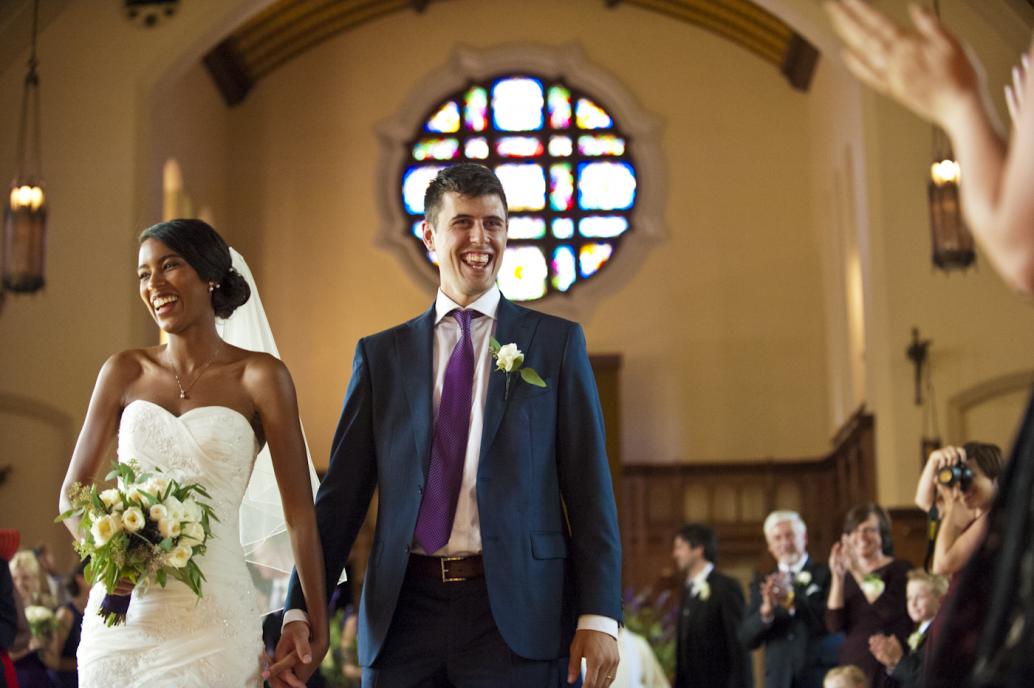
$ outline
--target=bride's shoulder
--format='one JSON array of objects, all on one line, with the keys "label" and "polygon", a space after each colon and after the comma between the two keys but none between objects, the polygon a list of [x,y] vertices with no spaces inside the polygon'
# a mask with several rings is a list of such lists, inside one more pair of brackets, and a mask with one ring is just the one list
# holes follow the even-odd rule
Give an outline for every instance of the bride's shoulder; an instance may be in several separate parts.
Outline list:
[{"label": "bride's shoulder", "polygon": [[109,357],[102,367],[101,376],[112,377],[125,380],[134,379],[138,377],[151,365],[155,364],[157,352],[163,347],[157,346],[154,347],[124,350]]},{"label": "bride's shoulder", "polygon": [[290,374],[286,366],[281,360],[270,354],[262,352],[257,352],[234,348],[238,363],[242,366],[243,376],[246,383],[251,382],[263,384],[284,378],[290,379]]}]

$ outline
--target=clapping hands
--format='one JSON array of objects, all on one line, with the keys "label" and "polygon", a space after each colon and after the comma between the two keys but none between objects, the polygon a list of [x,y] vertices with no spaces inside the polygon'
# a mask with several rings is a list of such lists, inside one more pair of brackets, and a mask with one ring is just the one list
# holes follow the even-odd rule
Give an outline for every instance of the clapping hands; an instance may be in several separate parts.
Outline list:
[{"label": "clapping hands", "polygon": [[831,18],[834,28],[845,44],[843,59],[849,70],[862,81],[880,93],[891,97],[920,116],[944,127],[965,107],[980,97],[982,76],[962,45],[928,10],[912,5],[909,10],[914,27],[907,28],[900,26],[861,0],[841,0],[837,2],[826,2],[825,7]]},{"label": "clapping hands", "polygon": [[893,670],[901,660],[904,655],[903,649],[900,643],[894,635],[875,634],[869,637],[868,643],[871,654],[889,671]]},{"label": "clapping hands", "polygon": [[1014,125],[1018,122],[1022,107],[1023,85],[1026,80],[1030,65],[1030,59],[1028,54],[1024,53],[1021,57],[1020,64],[1013,67],[1011,71],[1012,84],[1005,86],[1005,96],[1009,114]]}]

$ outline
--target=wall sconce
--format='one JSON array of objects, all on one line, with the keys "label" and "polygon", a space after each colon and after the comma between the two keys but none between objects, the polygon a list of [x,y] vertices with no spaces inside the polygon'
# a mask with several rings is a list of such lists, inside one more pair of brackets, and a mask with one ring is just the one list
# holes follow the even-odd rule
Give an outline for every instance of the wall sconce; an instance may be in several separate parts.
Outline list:
[{"label": "wall sconce", "polygon": [[[975,259],[974,241],[962,217],[960,199],[960,167],[954,156],[950,141],[945,133],[939,127],[933,127],[932,160],[928,185],[928,196],[932,241],[932,259],[935,266],[944,271],[963,270],[972,265]],[[940,18],[940,0],[934,0],[933,9],[936,16]]]},{"label": "wall sconce", "polygon": [[928,181],[928,196],[932,242],[932,259],[935,266],[943,271],[962,270],[973,264],[975,255],[973,238],[962,217],[959,192],[960,188],[960,169],[944,131],[934,127],[933,161],[930,167],[930,177]]},{"label": "wall sconce", "polygon": [[39,0],[35,0],[33,10],[32,45],[27,74],[24,84],[17,148],[17,175],[12,183],[5,207],[2,277],[3,288],[12,292],[29,293],[41,289],[45,283],[44,271],[45,265],[47,207],[43,181],[40,173],[41,161],[40,118],[38,61],[36,53]]}]

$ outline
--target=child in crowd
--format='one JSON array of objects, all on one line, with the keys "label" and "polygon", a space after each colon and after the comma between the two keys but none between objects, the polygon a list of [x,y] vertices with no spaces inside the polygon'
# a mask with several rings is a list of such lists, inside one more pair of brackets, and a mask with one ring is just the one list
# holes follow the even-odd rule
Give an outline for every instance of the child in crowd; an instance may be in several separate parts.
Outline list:
[{"label": "child in crowd", "polygon": [[859,667],[852,665],[844,665],[832,669],[826,673],[823,683],[823,688],[871,688],[865,673]]},{"label": "child in crowd", "polygon": [[903,688],[917,688],[921,685],[926,646],[926,635],[931,622],[937,614],[948,588],[948,580],[944,577],[928,573],[921,569],[913,569],[908,573],[907,594],[907,607],[910,617],[917,626],[908,639],[908,649],[902,648],[897,638],[891,635],[873,635],[869,641],[871,652],[887,669],[892,678]]}]

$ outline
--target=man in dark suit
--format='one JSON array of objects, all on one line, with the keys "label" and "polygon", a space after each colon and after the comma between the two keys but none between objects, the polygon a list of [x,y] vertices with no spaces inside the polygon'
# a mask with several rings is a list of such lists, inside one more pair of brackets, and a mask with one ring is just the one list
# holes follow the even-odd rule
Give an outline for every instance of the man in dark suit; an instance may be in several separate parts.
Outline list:
[{"label": "man in dark suit", "polygon": [[689,524],[680,529],[674,538],[673,555],[677,568],[686,578],[678,617],[675,688],[753,688],[753,678],[748,653],[737,637],[737,631],[743,618],[745,603],[741,586],[737,581],[714,570],[717,557],[717,539],[713,529],[699,524]]},{"label": "man in dark suit", "polygon": [[807,531],[804,522],[796,511],[773,511],[765,520],[763,528],[769,550],[777,563],[777,570],[752,584],[750,608],[739,632],[741,640],[750,650],[765,646],[765,688],[821,688],[825,672],[837,663],[837,636],[827,633],[824,625],[825,605],[830,583],[830,573],[827,565],[812,560],[806,551]]},{"label": "man in dark suit", "polygon": [[[582,658],[587,661],[586,688],[609,686],[618,662],[616,638],[620,614],[620,548],[615,504],[605,450],[602,414],[581,328],[577,324],[520,307],[502,297],[495,283],[506,245],[507,209],[503,186],[487,167],[464,163],[441,171],[425,193],[424,243],[439,262],[440,288],[434,306],[411,321],[359,341],[326,476],[317,495],[316,507],[329,585],[336,581],[367,511],[375,487],[380,491],[376,528],[359,610],[359,662],[364,668],[363,684],[380,688],[437,687],[557,686],[577,679]],[[309,655],[301,589],[292,580],[284,629],[273,674]],[[319,658],[273,676],[276,681],[308,676]]]}]

